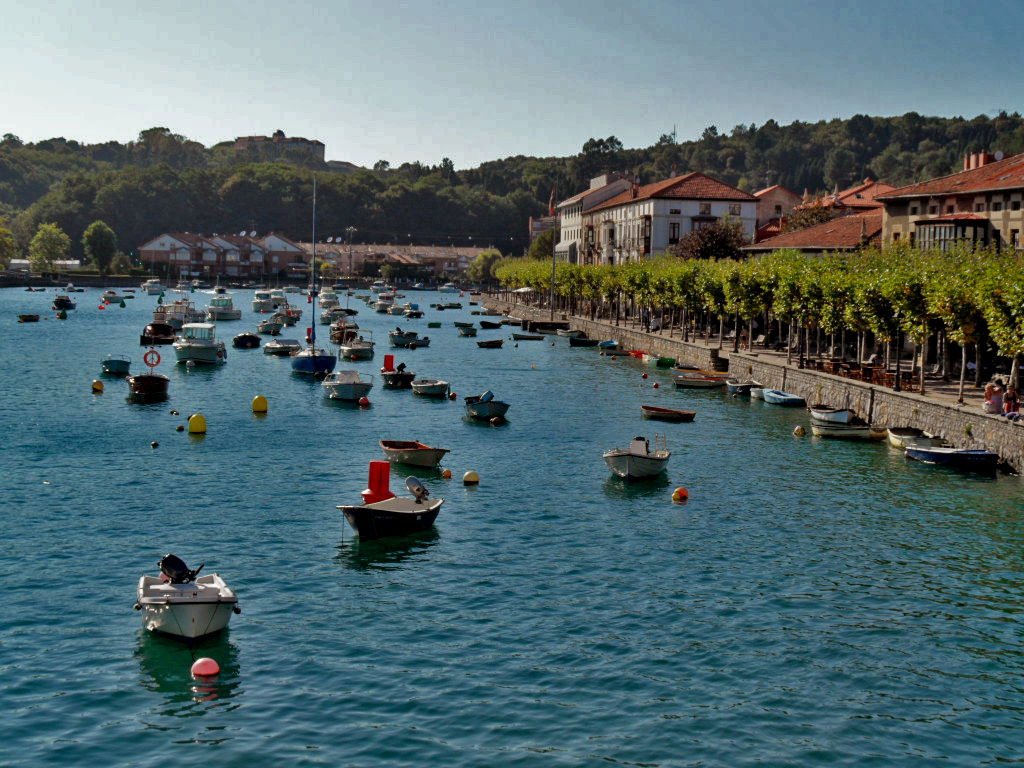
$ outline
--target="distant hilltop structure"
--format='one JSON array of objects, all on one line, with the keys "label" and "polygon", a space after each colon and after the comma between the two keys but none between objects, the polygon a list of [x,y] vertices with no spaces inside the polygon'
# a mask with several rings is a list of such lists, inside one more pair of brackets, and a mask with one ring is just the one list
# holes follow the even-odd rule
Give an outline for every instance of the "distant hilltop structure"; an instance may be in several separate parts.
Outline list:
[{"label": "distant hilltop structure", "polygon": [[325,144],[319,140],[286,136],[283,131],[279,129],[270,136],[253,136],[237,137],[233,145],[233,149],[238,152],[255,152],[260,154],[281,155],[297,152],[307,155],[310,159],[323,163],[325,159]]}]

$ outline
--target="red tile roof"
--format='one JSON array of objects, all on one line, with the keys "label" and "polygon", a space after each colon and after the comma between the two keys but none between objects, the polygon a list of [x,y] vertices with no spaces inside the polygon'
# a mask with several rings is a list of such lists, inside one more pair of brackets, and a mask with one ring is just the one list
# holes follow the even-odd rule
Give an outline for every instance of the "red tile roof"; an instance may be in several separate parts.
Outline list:
[{"label": "red tile roof", "polygon": [[869,209],[880,208],[884,205],[874,198],[889,193],[895,188],[890,185],[867,179],[864,182],[841,192],[827,195],[808,202],[798,207],[854,208]]},{"label": "red tile roof", "polygon": [[755,192],[753,196],[760,198],[774,191],[781,191],[791,196],[799,199],[800,195],[778,184],[776,184]]},{"label": "red tile roof", "polygon": [[759,251],[785,248],[818,251],[855,249],[864,243],[864,239],[875,241],[879,238],[882,227],[882,209],[876,209],[840,217],[808,228],[782,234],[743,248],[744,251]]},{"label": "red tile roof", "polygon": [[782,228],[783,220],[777,217],[770,219],[756,230],[755,235],[755,242],[759,242],[778,235],[782,233]]},{"label": "red tile roof", "polygon": [[692,172],[682,176],[638,187],[636,196],[628,190],[593,208],[590,212],[608,209],[636,201],[650,199],[683,199],[757,201],[756,197],[737,188],[698,172]]},{"label": "red tile roof", "polygon": [[1024,189],[1024,154],[1018,154],[971,170],[963,171],[916,184],[894,189],[879,196],[879,200],[893,200],[899,198],[981,192],[992,190]]}]

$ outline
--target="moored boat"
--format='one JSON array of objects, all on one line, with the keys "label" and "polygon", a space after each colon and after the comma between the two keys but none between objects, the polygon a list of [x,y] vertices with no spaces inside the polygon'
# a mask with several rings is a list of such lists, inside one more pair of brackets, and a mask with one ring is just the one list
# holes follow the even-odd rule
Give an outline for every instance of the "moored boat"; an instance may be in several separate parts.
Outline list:
[{"label": "moored boat", "polygon": [[749,380],[742,381],[732,378],[726,379],[726,385],[727,393],[731,395],[749,395],[754,384],[753,380]]},{"label": "moored boat", "polygon": [[887,431],[888,442],[894,447],[901,449],[905,449],[912,446],[919,447],[947,447],[945,439],[927,433],[920,429],[909,427],[890,427]]},{"label": "moored boat", "polygon": [[39,322],[40,318],[40,314],[18,314],[18,323],[24,323]]},{"label": "moored boat", "polygon": [[366,332],[371,335],[371,339],[366,339],[361,335],[344,343],[339,346],[339,352],[341,357],[350,360],[371,359],[374,354],[374,343],[372,339],[372,332]]},{"label": "moored boat", "polygon": [[471,325],[468,326],[464,326],[457,329],[460,336],[463,337],[477,337],[477,328]]},{"label": "moored boat", "polygon": [[337,505],[350,525],[362,539],[368,540],[392,536],[399,536],[428,530],[434,523],[445,499],[429,499],[427,490],[415,477],[408,477],[406,484],[414,498],[396,497],[387,487],[386,474],[382,488],[375,482],[374,471],[381,464],[389,474],[390,468],[389,462],[371,462],[370,469],[371,475],[369,488],[363,492],[364,503],[360,505]]},{"label": "moored boat", "polygon": [[286,357],[296,354],[300,351],[302,347],[301,342],[297,339],[288,339],[276,338],[264,344],[263,348],[264,354]]},{"label": "moored boat", "polygon": [[652,452],[648,440],[641,436],[634,437],[628,449],[614,449],[607,451],[602,455],[609,469],[615,474],[625,479],[637,479],[655,476],[665,471],[671,455],[664,437],[655,435],[655,447]]},{"label": "moored boat", "polygon": [[122,376],[129,374],[130,370],[130,359],[126,357],[118,355],[108,355],[101,363],[104,374]]},{"label": "moored boat", "polygon": [[845,408],[841,409],[837,408],[833,408],[819,404],[815,404],[807,407],[812,419],[822,422],[837,424],[850,424],[856,417],[856,413],[851,409]]},{"label": "moored boat", "polygon": [[599,340],[582,337],[569,337],[569,346],[574,347],[595,347],[599,345]]},{"label": "moored boat", "polygon": [[534,340],[543,340],[544,336],[541,334],[513,333],[512,336],[513,340],[517,341]]},{"label": "moored boat", "polygon": [[[583,331],[576,329],[556,329],[556,335],[568,338],[575,338],[583,336]],[[482,327],[484,322],[481,322]]]},{"label": "moored boat", "polygon": [[314,337],[306,347],[295,353],[292,357],[292,370],[296,373],[314,375],[328,374],[333,370],[337,362],[336,356],[323,348],[316,346]]},{"label": "moored boat", "polygon": [[774,389],[764,388],[762,391],[762,396],[765,402],[772,404],[787,406],[805,406],[805,399],[800,396]]},{"label": "moored boat", "polygon": [[147,346],[173,344],[177,337],[176,331],[174,327],[165,323],[153,322],[146,325],[140,337],[140,345]]},{"label": "moored boat", "polygon": [[237,320],[241,318],[241,309],[235,308],[231,297],[227,295],[219,295],[210,300],[210,304],[206,308],[206,317],[213,322],[225,320]]},{"label": "moored boat", "polygon": [[323,379],[322,386],[326,395],[331,399],[347,401],[357,401],[368,395],[373,385],[372,375],[367,379],[361,378],[359,372],[354,370],[345,370],[331,373]]},{"label": "moored boat", "polygon": [[283,322],[275,317],[272,317],[262,321],[257,324],[257,329],[259,333],[267,335],[277,335],[283,329]]},{"label": "moored boat", "polygon": [[695,373],[673,373],[673,379],[674,383],[677,388],[714,388],[723,386],[726,380],[723,376],[716,376],[704,375],[696,371]]},{"label": "moored boat", "polygon": [[477,346],[481,348],[491,349],[496,348],[501,348],[504,340],[499,338],[500,339],[494,339],[476,342]]},{"label": "moored boat", "polygon": [[670,409],[666,408],[648,405],[640,405],[643,418],[657,420],[672,422],[691,422],[695,419],[696,412]]},{"label": "moored boat", "polygon": [[166,399],[170,381],[168,377],[153,370],[161,361],[160,353],[152,347],[143,355],[143,362],[149,367],[149,372],[130,375],[126,378],[129,386],[129,400],[135,402],[148,403],[161,401]]},{"label": "moored boat", "polygon": [[755,381],[749,389],[749,394],[752,400],[764,400],[763,393],[764,389],[763,385]]},{"label": "moored boat", "polygon": [[223,342],[218,342],[215,337],[215,323],[187,323],[182,326],[180,335],[173,345],[178,362],[183,363],[214,364],[225,363],[227,358],[226,349]]},{"label": "moored boat", "polygon": [[[399,327],[397,327],[388,333],[389,340],[392,346],[403,348],[408,347],[412,344],[421,341],[418,332],[414,331],[405,331]],[[425,346],[430,343],[427,340],[427,344],[418,344],[421,346]]]},{"label": "moored boat", "polygon": [[76,303],[67,295],[58,294],[53,301],[52,308],[55,310],[72,310],[76,309]]},{"label": "moored boat", "polygon": [[1000,459],[997,453],[980,449],[960,449],[949,447],[930,447],[911,445],[906,448],[905,457],[926,463],[978,471],[995,472]]},{"label": "moored boat", "polygon": [[258,348],[261,342],[260,337],[256,334],[249,332],[244,332],[233,337],[232,343],[235,348]]},{"label": "moored boat", "polygon": [[443,448],[429,446],[418,441],[382,440],[380,442],[380,447],[389,461],[424,467],[436,467],[450,450]]},{"label": "moored boat", "polygon": [[503,418],[511,405],[494,399],[494,394],[489,390],[480,395],[464,397],[464,405],[467,416],[473,419],[482,420],[489,420],[495,418]]},{"label": "moored boat", "polygon": [[179,558],[168,553],[158,562],[161,572],[160,577],[143,575],[138,582],[136,609],[141,611],[143,626],[146,630],[192,640],[221,631],[227,626],[233,613],[240,613],[237,597],[218,574],[198,576],[204,565],[192,570]]},{"label": "moored boat", "polygon": [[873,439],[869,425],[862,423],[850,423],[824,422],[812,420],[810,425],[812,433],[815,437],[822,437],[842,439],[867,440]]},{"label": "moored boat", "polygon": [[479,323],[481,329],[487,329],[492,330],[501,328],[503,324],[502,322],[498,321],[481,320]]}]

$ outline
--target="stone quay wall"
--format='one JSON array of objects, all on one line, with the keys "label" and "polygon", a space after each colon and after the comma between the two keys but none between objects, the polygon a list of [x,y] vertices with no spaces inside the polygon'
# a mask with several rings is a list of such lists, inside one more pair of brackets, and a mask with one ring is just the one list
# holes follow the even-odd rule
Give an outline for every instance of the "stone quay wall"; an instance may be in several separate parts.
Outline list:
[{"label": "stone quay wall", "polygon": [[[651,354],[675,358],[681,363],[709,369],[728,370],[730,375],[740,379],[751,378],[766,386],[802,396],[811,404],[824,403],[831,407],[850,408],[866,421],[877,426],[914,427],[942,437],[956,448],[987,449],[995,452],[1015,471],[1024,473],[1024,420],[1012,422],[1000,416],[983,413],[979,406],[962,406],[932,399],[913,392],[900,392],[810,369],[802,369],[770,357],[714,349],[618,326],[612,323],[556,313],[556,320],[568,321],[571,328],[583,331],[591,338],[616,339],[626,350],[643,350]],[[545,310],[488,298],[486,304],[522,319],[549,320],[550,314]]]}]

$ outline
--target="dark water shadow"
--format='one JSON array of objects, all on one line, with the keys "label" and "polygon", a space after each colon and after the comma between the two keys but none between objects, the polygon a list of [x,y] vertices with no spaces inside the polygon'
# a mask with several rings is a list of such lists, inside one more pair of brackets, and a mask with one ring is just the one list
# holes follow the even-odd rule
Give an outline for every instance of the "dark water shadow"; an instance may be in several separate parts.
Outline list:
[{"label": "dark water shadow", "polygon": [[[167,708],[162,710],[163,714],[189,716],[201,713],[206,708],[197,708],[194,704],[229,700],[242,693],[238,647],[231,642],[230,629],[193,641],[186,641],[140,629],[138,645],[134,654],[140,669],[140,684],[148,690],[162,695]],[[193,679],[190,670],[194,660],[203,657],[213,658],[220,666],[220,674],[210,679]]]},{"label": "dark water shadow", "polygon": [[334,559],[343,566],[358,571],[389,570],[415,559],[435,546],[440,540],[440,535],[435,527],[428,530],[399,537],[391,537],[366,541],[353,534],[353,538],[342,541],[337,548],[338,552]]},{"label": "dark water shadow", "polygon": [[602,490],[609,498],[626,500],[656,496],[664,496],[666,488],[671,484],[667,474],[663,472],[653,477],[628,480],[613,474],[602,483]]}]

